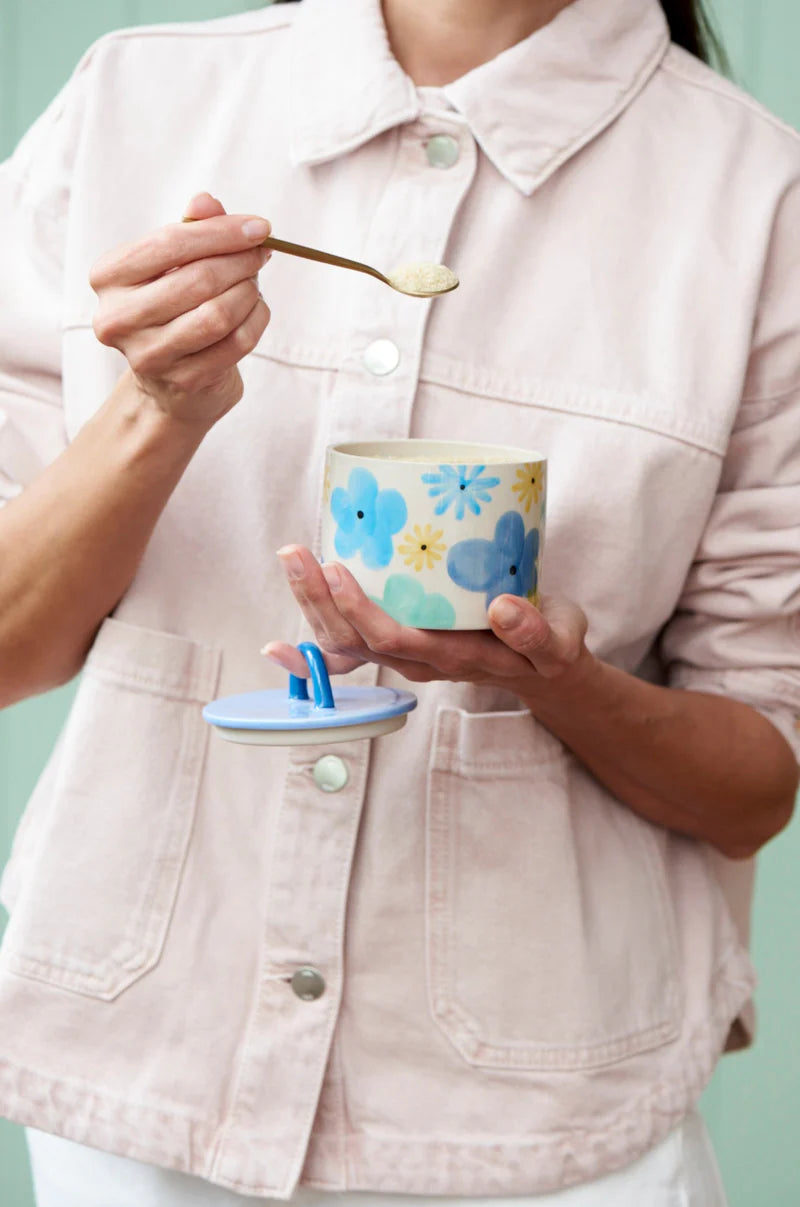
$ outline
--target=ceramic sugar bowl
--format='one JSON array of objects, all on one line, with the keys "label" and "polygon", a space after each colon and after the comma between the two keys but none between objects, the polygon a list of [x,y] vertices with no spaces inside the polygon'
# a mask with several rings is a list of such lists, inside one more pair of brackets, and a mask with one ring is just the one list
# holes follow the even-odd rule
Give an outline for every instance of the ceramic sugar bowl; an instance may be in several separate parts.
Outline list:
[{"label": "ceramic sugar bowl", "polygon": [[322,559],[344,564],[368,596],[402,624],[429,629],[488,629],[487,609],[494,597],[507,593],[537,601],[543,541],[546,489],[546,458],[539,452],[511,447],[417,439],[340,444],[327,449],[323,496]]}]

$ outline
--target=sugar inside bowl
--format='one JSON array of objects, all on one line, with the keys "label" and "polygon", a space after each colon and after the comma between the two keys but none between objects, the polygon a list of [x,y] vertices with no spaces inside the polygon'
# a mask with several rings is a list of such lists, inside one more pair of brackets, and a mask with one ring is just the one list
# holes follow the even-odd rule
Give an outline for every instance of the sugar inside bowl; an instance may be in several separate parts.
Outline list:
[{"label": "sugar inside bowl", "polygon": [[427,629],[488,629],[487,608],[496,596],[509,593],[537,601],[545,514],[546,458],[539,452],[512,447],[415,439],[337,444],[327,450],[323,496],[322,557],[325,562],[336,561],[346,566],[368,596],[402,624]]}]

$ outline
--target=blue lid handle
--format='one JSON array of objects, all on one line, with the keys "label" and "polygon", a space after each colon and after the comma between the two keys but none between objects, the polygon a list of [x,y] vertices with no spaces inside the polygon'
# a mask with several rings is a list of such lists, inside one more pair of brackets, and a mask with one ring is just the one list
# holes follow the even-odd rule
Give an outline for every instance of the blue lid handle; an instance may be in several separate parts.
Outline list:
[{"label": "blue lid handle", "polygon": [[[303,642],[296,647],[303,655],[308,665],[313,688],[315,708],[336,710],[329,676],[322,652],[316,644],[309,642]],[[309,700],[307,680],[291,674],[289,680],[289,698],[296,700]]]},{"label": "blue lid handle", "polygon": [[289,698],[293,700],[304,701],[309,701],[309,696],[307,686],[307,680],[304,678],[299,678],[290,673],[289,684]]}]

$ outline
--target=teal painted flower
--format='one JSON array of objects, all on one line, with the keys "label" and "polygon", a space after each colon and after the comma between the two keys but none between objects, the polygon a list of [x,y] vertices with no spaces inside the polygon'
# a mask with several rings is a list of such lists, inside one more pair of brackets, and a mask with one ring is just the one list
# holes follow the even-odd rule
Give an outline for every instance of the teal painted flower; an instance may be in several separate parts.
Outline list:
[{"label": "teal painted flower", "polygon": [[450,602],[442,595],[426,592],[417,579],[407,574],[393,574],[386,580],[383,598],[370,597],[400,624],[419,628],[434,629],[449,629],[454,626],[456,617],[455,610]]},{"label": "teal painted flower", "polygon": [[393,536],[404,527],[407,517],[407,508],[404,498],[398,491],[391,489],[380,490],[375,476],[366,469],[359,467],[350,472],[347,489],[338,486],[332,493],[330,503],[332,516],[338,525],[334,542],[337,555],[343,559],[352,558],[359,550],[365,566],[371,569],[387,566],[393,557]]},{"label": "teal painted flower", "polygon": [[479,515],[481,510],[480,503],[491,502],[490,490],[500,484],[500,478],[493,476],[482,476],[485,465],[459,466],[439,465],[439,473],[427,472],[422,475],[422,481],[430,486],[428,493],[431,498],[438,498],[434,511],[437,516],[443,514],[452,503],[456,520],[463,520],[467,507],[475,515]]}]

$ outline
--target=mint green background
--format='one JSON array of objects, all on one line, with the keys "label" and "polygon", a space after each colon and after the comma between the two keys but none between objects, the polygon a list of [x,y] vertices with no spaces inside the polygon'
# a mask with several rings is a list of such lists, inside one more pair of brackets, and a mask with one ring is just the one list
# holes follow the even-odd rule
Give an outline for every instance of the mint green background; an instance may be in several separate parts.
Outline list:
[{"label": "mint green background", "polygon": [[[800,822],[768,846],[760,860],[755,920],[754,953],[761,980],[758,996],[760,1035],[754,1051],[724,1058],[704,1099],[704,1110],[716,1145],[732,1207],[800,1207],[800,845]],[[163,20],[197,20],[260,5],[218,0],[0,0],[0,158],[6,154],[64,81],[85,48],[101,33],[120,26]],[[737,79],[782,118],[800,127],[800,9],[797,0],[717,0],[716,13]],[[20,813],[51,746],[74,690],[71,686],[0,713],[0,865],[4,860]],[[0,1207],[31,1207],[33,1202],[22,1130],[0,1119]]]}]

